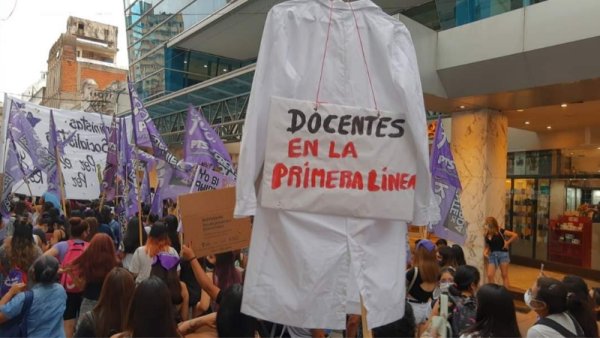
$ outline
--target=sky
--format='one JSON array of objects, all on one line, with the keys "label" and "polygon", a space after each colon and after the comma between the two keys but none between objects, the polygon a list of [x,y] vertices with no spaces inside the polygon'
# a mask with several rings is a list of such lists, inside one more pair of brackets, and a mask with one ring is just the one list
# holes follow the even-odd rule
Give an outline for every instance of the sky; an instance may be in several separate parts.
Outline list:
[{"label": "sky", "polygon": [[49,50],[62,33],[66,31],[67,17],[74,16],[118,26],[118,45],[117,64],[122,67],[128,67],[123,0],[0,0],[0,101],[3,101],[4,93],[15,94],[20,94],[39,79],[42,71],[47,71],[47,61]]}]

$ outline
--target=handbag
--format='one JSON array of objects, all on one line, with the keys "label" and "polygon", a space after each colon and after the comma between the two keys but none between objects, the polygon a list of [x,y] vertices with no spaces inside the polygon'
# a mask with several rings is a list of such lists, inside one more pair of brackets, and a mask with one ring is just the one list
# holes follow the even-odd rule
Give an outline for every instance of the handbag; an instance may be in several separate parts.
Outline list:
[{"label": "handbag", "polygon": [[33,291],[29,290],[25,292],[25,297],[22,309],[20,314],[4,323],[0,327],[0,337],[27,337],[28,335],[27,318],[32,304],[33,298]]}]

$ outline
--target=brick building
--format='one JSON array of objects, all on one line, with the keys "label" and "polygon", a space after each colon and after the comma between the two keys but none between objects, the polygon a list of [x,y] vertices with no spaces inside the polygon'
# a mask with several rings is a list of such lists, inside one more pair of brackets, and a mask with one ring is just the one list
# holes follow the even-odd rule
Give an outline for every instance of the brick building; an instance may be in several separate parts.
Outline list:
[{"label": "brick building", "polygon": [[51,49],[48,56],[48,68],[46,88],[42,105],[59,108],[110,113],[114,111],[117,98],[121,101],[118,94],[122,88],[126,88],[127,70],[117,66],[115,62],[117,51],[117,27],[75,17],[68,17],[66,33],[62,33]]}]

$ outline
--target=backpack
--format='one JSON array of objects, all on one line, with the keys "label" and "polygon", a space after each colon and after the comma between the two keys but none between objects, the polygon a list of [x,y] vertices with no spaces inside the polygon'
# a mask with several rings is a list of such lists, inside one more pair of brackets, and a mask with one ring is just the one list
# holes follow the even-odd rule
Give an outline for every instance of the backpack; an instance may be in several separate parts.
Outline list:
[{"label": "backpack", "polygon": [[451,297],[455,305],[452,314],[451,324],[452,328],[453,336],[459,337],[461,332],[475,324],[476,320],[476,315],[477,307],[476,302],[474,297],[465,297],[460,296],[456,297]]},{"label": "backpack", "polygon": [[542,325],[547,326],[553,329],[559,333],[563,337],[585,337],[583,330],[580,325],[577,321],[571,314],[567,313],[567,314],[572,321],[576,329],[576,333],[573,333],[557,322],[549,318],[545,317],[537,321],[536,325]]},{"label": "backpack", "polygon": [[[70,264],[84,252],[87,247],[89,243],[85,242],[76,242],[73,240],[67,240],[68,247],[62,262],[61,263],[61,268],[65,269],[64,268]],[[63,286],[68,293],[79,293],[83,291],[76,286],[71,276],[67,273],[63,273],[61,276],[60,281]]]},{"label": "backpack", "polygon": [[7,321],[0,325],[0,337],[27,337],[28,335],[27,318],[32,304],[33,298],[33,291],[29,290],[25,292],[25,296],[23,306],[20,314],[13,318]]},{"label": "backpack", "polygon": [[18,267],[14,267],[9,270],[9,272],[0,288],[0,296],[3,296],[9,291],[13,284],[22,283],[20,282],[27,284],[27,273],[22,270]]}]

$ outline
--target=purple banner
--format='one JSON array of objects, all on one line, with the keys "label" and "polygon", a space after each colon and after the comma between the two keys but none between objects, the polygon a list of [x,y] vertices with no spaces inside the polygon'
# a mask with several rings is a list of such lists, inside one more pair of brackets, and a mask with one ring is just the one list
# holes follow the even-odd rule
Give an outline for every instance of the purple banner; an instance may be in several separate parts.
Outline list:
[{"label": "purple banner", "polygon": [[440,207],[441,217],[440,222],[432,225],[435,234],[440,237],[456,243],[460,245],[464,244],[466,237],[467,223],[463,216],[460,200],[460,196],[462,188],[454,162],[453,156],[440,119],[437,122],[436,134],[432,144],[433,150],[430,165],[431,167],[433,191],[437,202]]},{"label": "purple banner", "polygon": [[235,170],[231,164],[232,160],[224,144],[217,133],[210,125],[202,113],[190,105],[188,111],[184,144],[184,158],[185,162],[197,164],[208,164],[215,168],[219,168],[220,172],[231,179],[235,180]]},{"label": "purple banner", "polygon": [[438,119],[436,126],[436,131],[432,146],[431,162],[430,164],[432,177],[437,177],[447,182],[458,189],[462,191],[460,180],[457,173],[449,143],[446,136],[440,119]]},{"label": "purple banner", "polygon": [[129,143],[127,135],[127,130],[122,119],[121,132],[121,151],[123,155],[121,165],[123,166],[124,184],[125,214],[128,219],[135,216],[138,211],[137,181],[134,162],[131,157],[132,149]]},{"label": "purple banner", "polygon": [[147,128],[148,124],[147,121],[152,122],[148,113],[142,102],[139,98],[133,82],[128,82],[128,86],[132,111],[132,119],[133,127],[134,143],[138,146],[151,148],[152,144],[149,133]]}]

